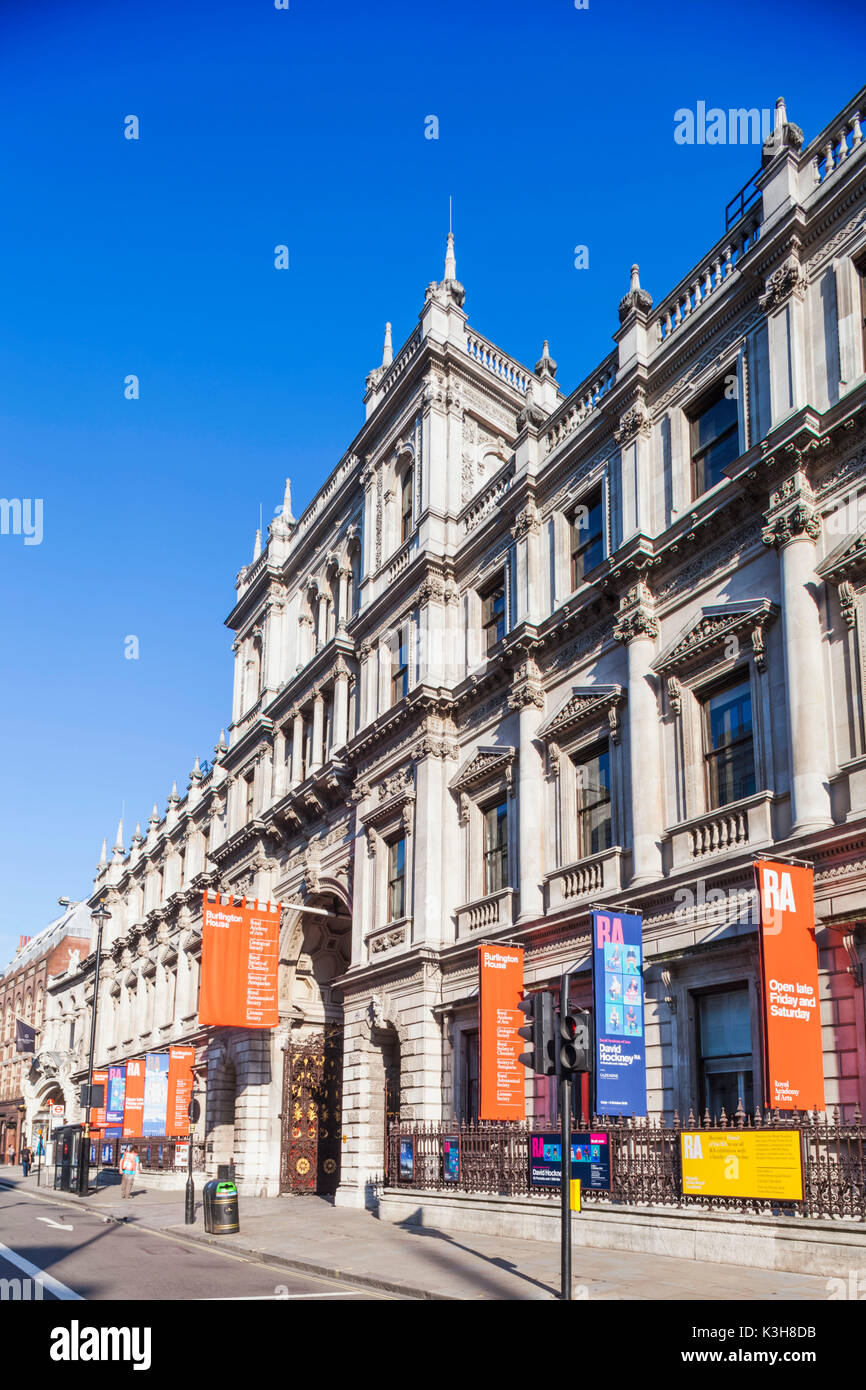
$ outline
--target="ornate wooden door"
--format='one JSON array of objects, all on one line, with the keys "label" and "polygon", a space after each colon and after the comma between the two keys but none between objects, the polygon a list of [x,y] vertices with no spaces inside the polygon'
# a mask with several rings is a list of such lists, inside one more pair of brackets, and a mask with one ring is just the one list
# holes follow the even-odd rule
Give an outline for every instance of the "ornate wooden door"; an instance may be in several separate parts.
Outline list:
[{"label": "ornate wooden door", "polygon": [[285,1055],[283,1094],[283,1129],[280,1192],[327,1194],[334,1193],[339,1182],[341,1145],[342,1029],[339,1025],[327,1025],[323,1032],[290,1045]]}]

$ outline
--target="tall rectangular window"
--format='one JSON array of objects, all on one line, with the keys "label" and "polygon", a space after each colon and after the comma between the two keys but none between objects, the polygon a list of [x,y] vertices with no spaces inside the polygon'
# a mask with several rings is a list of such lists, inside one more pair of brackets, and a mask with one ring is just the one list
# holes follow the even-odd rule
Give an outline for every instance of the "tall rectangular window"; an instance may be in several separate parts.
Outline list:
[{"label": "tall rectangular window", "polygon": [[703,702],[705,761],[707,772],[707,793],[710,807],[718,808],[753,794],[756,788],[750,681],[746,678],[706,696]]},{"label": "tall rectangular window", "polygon": [[478,1029],[461,1033],[460,1058],[460,1099],[458,1119],[466,1122],[478,1119],[479,1103],[479,1066],[480,1054]]},{"label": "tall rectangular window", "polygon": [[754,1112],[751,1032],[748,989],[744,985],[699,996],[697,1013],[701,1111],[708,1109],[711,1115],[718,1117],[723,1107],[728,1117],[735,1115],[740,1099],[747,1113]]},{"label": "tall rectangular window", "polygon": [[484,650],[489,653],[493,648],[505,635],[506,625],[504,575],[500,577],[481,594],[482,608],[482,627],[484,634]]},{"label": "tall rectangular window", "polygon": [[396,703],[408,693],[408,625],[403,625],[396,633],[392,639],[391,652],[391,702]]},{"label": "tall rectangular window", "polygon": [[738,407],[736,398],[732,393],[728,379],[721,381],[710,395],[704,397],[689,417],[693,499],[697,498],[714,486],[725,476],[724,468],[739,456]]},{"label": "tall rectangular window", "polygon": [[508,886],[507,811],[507,796],[484,811],[484,895],[498,892]]},{"label": "tall rectangular window", "polygon": [[413,523],[413,468],[408,468],[403,477],[401,487],[401,543],[406,541],[411,534]]},{"label": "tall rectangular window", "polygon": [[604,559],[605,541],[605,524],[602,489],[598,488],[577,506],[571,520],[571,586],[574,591],[582,583],[586,574]]},{"label": "tall rectangular window", "polygon": [[580,859],[612,847],[612,826],[610,776],[610,753],[608,747],[602,747],[582,756],[575,764],[578,844],[577,851]]},{"label": "tall rectangular window", "polygon": [[388,921],[395,921],[405,916],[405,837],[391,841],[388,846]]},{"label": "tall rectangular window", "polygon": [[866,256],[855,265],[858,276],[859,286],[859,309],[861,329],[861,335],[863,358],[863,367],[866,371]]},{"label": "tall rectangular window", "polygon": [[244,780],[245,786],[245,822],[252,821],[254,814],[254,773],[250,773]]}]

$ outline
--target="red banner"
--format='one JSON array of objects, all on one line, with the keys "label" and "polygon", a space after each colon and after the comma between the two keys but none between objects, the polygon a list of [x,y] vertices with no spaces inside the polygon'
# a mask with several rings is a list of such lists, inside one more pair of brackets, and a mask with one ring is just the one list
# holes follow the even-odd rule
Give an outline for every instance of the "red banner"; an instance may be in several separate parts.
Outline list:
[{"label": "red banner", "polygon": [[756,863],[761,919],[760,940],[763,984],[765,1105],[778,1110],[824,1110],[823,1054],[819,996],[817,946],[814,933],[813,869],[764,859]]},{"label": "red banner", "polygon": [[191,1127],[188,1111],[193,1089],[193,1063],[195,1059],[195,1049],[191,1047],[171,1047],[169,1051],[169,1058],[166,1131],[167,1136],[189,1135]]},{"label": "red banner", "polygon": [[525,1119],[525,1069],[518,1059],[525,1046],[517,1031],[526,1021],[518,1006],[523,996],[523,948],[481,945],[479,949],[480,1067],[479,1119]]},{"label": "red banner", "polygon": [[[106,1122],[105,1115],[106,1107],[105,1102],[101,1108],[90,1107],[89,1122],[91,1129],[104,1130]],[[107,1102],[108,1084],[108,1074],[107,1070],[94,1070],[92,1076],[93,1087],[102,1084],[104,1088],[104,1101]]]},{"label": "red banner", "polygon": [[203,905],[201,987],[199,1006],[199,1024],[204,1025],[231,1026],[251,1028],[272,1028],[278,1025],[278,975],[280,906],[268,904],[261,910],[255,902],[249,907],[245,898],[238,903],[231,897],[223,904],[218,897],[211,903],[205,891]]},{"label": "red banner", "polygon": [[131,1060],[126,1064],[126,1086],[124,1102],[123,1129],[123,1139],[141,1137],[143,1133],[143,1121],[146,1066],[144,1057]]}]

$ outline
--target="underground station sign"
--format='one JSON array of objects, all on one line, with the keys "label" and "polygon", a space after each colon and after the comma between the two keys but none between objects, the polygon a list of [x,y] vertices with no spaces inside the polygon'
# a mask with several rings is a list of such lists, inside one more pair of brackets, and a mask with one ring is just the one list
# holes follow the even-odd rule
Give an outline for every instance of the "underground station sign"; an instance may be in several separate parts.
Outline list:
[{"label": "underground station sign", "polygon": [[[609,1190],[611,1185],[611,1171],[609,1135],[604,1131],[572,1134],[572,1179],[579,1179],[583,1190]],[[530,1136],[530,1185],[536,1187],[559,1187],[561,1180],[561,1136],[555,1132],[532,1132]]]},{"label": "underground station sign", "polygon": [[791,1129],[772,1131],[696,1131],[681,1133],[682,1187],[683,1195],[750,1198],[783,1201],[800,1201],[803,1197],[803,1172],[801,1130]]}]

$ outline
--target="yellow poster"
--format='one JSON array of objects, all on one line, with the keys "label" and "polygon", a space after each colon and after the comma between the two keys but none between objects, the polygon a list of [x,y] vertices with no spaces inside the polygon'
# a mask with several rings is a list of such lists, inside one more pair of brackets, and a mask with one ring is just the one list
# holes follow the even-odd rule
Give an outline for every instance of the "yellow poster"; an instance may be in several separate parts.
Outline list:
[{"label": "yellow poster", "polygon": [[801,1135],[799,1130],[731,1131],[705,1130],[681,1133],[682,1183],[684,1195],[733,1197],[784,1200],[803,1200]]}]

